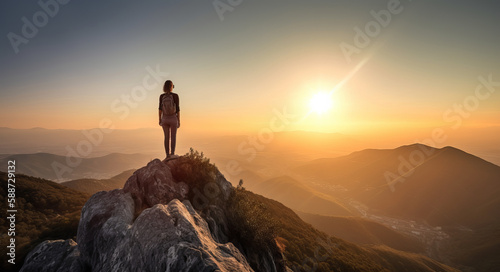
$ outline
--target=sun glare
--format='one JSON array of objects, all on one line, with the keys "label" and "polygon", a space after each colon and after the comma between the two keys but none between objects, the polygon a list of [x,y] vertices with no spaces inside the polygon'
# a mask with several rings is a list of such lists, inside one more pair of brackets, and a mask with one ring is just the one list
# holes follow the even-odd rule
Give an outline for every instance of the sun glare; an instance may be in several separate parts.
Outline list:
[{"label": "sun glare", "polygon": [[318,114],[323,114],[329,111],[332,107],[332,95],[326,92],[318,92],[311,98],[310,103],[310,109],[312,112],[316,112]]}]

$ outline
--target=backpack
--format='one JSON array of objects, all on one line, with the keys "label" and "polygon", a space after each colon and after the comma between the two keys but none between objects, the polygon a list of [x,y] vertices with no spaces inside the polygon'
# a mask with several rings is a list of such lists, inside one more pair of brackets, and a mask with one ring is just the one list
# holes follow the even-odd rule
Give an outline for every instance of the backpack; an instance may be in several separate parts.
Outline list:
[{"label": "backpack", "polygon": [[174,98],[172,94],[165,94],[162,99],[162,109],[163,115],[167,116],[171,116],[175,115],[176,111],[176,106],[174,100]]}]

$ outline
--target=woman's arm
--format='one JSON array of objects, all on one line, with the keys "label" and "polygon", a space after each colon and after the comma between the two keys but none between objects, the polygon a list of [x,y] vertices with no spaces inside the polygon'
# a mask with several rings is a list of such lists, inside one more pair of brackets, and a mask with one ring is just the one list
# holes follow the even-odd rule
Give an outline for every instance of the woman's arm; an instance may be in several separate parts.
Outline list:
[{"label": "woman's arm", "polygon": [[162,99],[163,95],[164,94],[160,95],[159,100],[159,107],[158,105],[159,113],[159,125],[161,126],[162,110]]},{"label": "woman's arm", "polygon": [[177,128],[181,127],[180,126],[180,100],[178,95],[176,93],[174,99],[175,100],[177,101],[175,101],[177,114],[178,123]]},{"label": "woman's arm", "polygon": [[181,127],[180,126],[180,112],[181,111],[177,112],[177,116],[178,122],[177,128]]},{"label": "woman's arm", "polygon": [[159,124],[161,127],[161,120],[162,114],[162,110],[159,110]]}]

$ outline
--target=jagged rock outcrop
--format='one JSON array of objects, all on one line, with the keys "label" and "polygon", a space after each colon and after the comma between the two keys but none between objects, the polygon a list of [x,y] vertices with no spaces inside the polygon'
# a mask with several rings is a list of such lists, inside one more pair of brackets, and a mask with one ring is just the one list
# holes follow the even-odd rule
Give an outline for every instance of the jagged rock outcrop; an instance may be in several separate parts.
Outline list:
[{"label": "jagged rock outcrop", "polygon": [[82,209],[80,221],[78,228],[77,241],[81,256],[81,260],[87,267],[91,267],[93,271],[110,271],[108,265],[117,247],[123,240],[127,239],[130,230],[134,223],[134,201],[130,193],[125,193],[124,190],[119,189],[107,192],[103,191],[95,194],[89,199]]},{"label": "jagged rock outcrop", "polygon": [[217,171],[215,175],[215,185],[207,189],[217,196],[217,200],[207,202],[199,209],[195,209],[188,197],[190,188],[186,183],[174,180],[170,169],[176,167],[175,159],[166,164],[158,160],[154,160],[146,166],[136,171],[128,180],[123,189],[98,192],[89,199],[82,210],[76,242],[72,240],[64,240],[46,241],[39,245],[28,255],[21,271],[146,271],[254,271],[247,260],[247,256],[251,256],[253,262],[261,257],[256,268],[260,271],[286,271],[274,262],[272,252],[250,252],[245,249],[239,249],[229,241],[227,220],[222,203],[229,198],[232,188],[231,184]]},{"label": "jagged rock outcrop", "polygon": [[56,271],[61,272],[75,272],[84,271],[81,263],[79,260],[80,253],[77,246],[76,242],[71,239],[66,240],[60,240],[44,241],[32,250],[26,258],[24,265],[21,270],[22,271],[31,272],[29,271],[48,272]]},{"label": "jagged rock outcrop", "polygon": [[123,189],[125,193],[129,192],[135,201],[136,213],[140,213],[145,208],[154,206],[155,204],[166,203],[173,199],[184,200],[189,190],[188,185],[182,182],[176,182],[174,181],[169,167],[159,160],[152,160],[147,166],[137,170],[133,174],[127,181]]}]

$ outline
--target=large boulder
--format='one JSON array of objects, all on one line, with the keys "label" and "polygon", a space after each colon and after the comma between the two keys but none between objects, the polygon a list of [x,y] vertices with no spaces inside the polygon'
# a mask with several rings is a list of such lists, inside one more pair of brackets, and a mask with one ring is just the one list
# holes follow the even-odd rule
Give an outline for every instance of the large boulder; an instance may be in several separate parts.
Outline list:
[{"label": "large boulder", "polygon": [[189,190],[188,185],[182,182],[175,182],[173,178],[169,167],[158,159],[156,159],[146,164],[148,165],[134,172],[132,176],[127,181],[123,189],[124,193],[130,193],[135,202],[135,212],[137,216],[143,209],[151,207],[157,204],[163,203],[165,204],[174,199],[184,200]]},{"label": "large boulder", "polygon": [[131,227],[127,235],[116,248],[112,259],[107,262],[104,271],[239,271],[253,271],[242,254],[230,243],[223,244],[217,243],[212,237],[208,225],[205,220],[201,218],[188,201],[182,203],[175,198],[167,205],[158,204],[151,208],[144,210]]},{"label": "large boulder", "polygon": [[120,242],[127,236],[134,219],[134,201],[130,193],[126,193],[120,189],[107,192],[100,192],[93,195],[83,207],[78,228],[77,241],[83,263],[97,271],[102,271],[103,266],[111,259],[114,251]]}]

